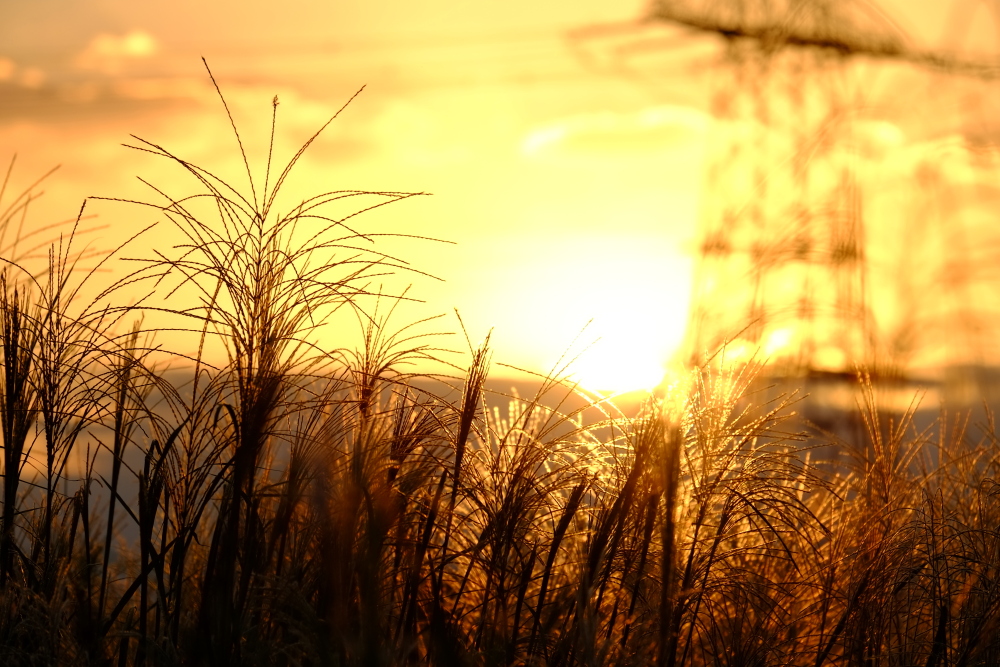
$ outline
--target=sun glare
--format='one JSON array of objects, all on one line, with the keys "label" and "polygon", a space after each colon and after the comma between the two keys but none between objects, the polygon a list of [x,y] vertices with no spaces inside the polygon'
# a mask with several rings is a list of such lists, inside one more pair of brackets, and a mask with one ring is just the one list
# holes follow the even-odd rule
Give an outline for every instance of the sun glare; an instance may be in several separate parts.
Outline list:
[{"label": "sun glare", "polygon": [[[563,290],[538,291],[531,301],[521,302],[522,314],[547,325],[533,329],[535,345],[548,347],[549,353],[539,366],[561,375],[565,373],[585,390],[605,394],[653,389],[662,383],[668,364],[682,344],[686,322],[688,281],[686,259],[676,254],[666,260],[649,251],[650,244],[642,239],[610,239],[603,243],[581,237],[575,244],[566,244],[566,258],[558,264],[552,263],[547,268],[553,275],[552,283],[560,276],[588,276],[583,282],[565,281]],[[532,277],[535,284],[544,284],[544,274],[531,272],[532,266],[525,266],[525,275]],[[599,274],[592,269],[598,266],[603,269]]]},{"label": "sun glare", "polygon": [[634,391],[649,391],[662,384],[666,374],[669,360],[676,352],[683,336],[683,322],[670,307],[654,307],[658,300],[655,289],[635,289],[630,292],[613,288],[609,291],[595,290],[589,303],[574,304],[581,313],[600,304],[599,312],[583,331],[578,340],[583,347],[568,369],[573,380],[586,390],[603,394],[615,394]]},{"label": "sun glare", "polygon": [[580,384],[585,390],[605,394],[615,394],[633,391],[650,391],[663,381],[665,372],[662,362],[648,350],[625,346],[617,346],[613,342],[601,340],[583,354],[572,367],[572,379]]}]

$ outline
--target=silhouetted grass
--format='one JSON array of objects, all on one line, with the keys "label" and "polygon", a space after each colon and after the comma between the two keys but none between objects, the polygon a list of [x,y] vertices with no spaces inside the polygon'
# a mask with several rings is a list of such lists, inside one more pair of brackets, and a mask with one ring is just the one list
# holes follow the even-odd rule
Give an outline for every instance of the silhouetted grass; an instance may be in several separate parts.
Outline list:
[{"label": "silhouetted grass", "polygon": [[[647,665],[991,665],[1000,660],[1000,446],[992,421],[977,438],[962,420],[946,414],[935,429],[918,433],[909,418],[881,409],[871,379],[859,376],[863,438],[843,443],[806,433],[794,417],[795,397],[769,398],[759,363],[721,369],[713,362],[693,370],[687,384],[650,398],[638,414],[584,421],[594,408],[570,409],[574,389],[553,374],[530,399],[511,398],[507,411],[484,389],[491,362],[490,344],[472,345],[454,392],[448,378],[419,376],[412,365],[442,353],[414,324],[393,325],[394,296],[372,286],[409,265],[378,252],[351,217],[328,215],[325,206],[352,198],[380,205],[410,196],[404,192],[327,192],[277,215],[276,198],[302,151],[272,180],[270,155],[260,191],[244,156],[250,185],[244,193],[149,141],[138,148],[174,161],[198,181],[201,193],[151,204],[176,227],[180,245],[150,258],[119,284],[151,287],[137,305],[113,307],[114,289],[83,302],[78,285],[93,278],[73,252],[72,233],[52,246],[44,271],[31,273],[9,240],[0,281],[0,415],[4,447],[2,527],[0,533],[0,662],[11,665]],[[167,313],[200,343],[184,372],[164,373],[155,334],[124,320],[145,308]],[[357,348],[326,349],[319,326],[341,308],[354,312],[359,326]],[[1,214],[3,239],[15,238],[27,193]],[[223,350],[221,366],[205,349]]]}]

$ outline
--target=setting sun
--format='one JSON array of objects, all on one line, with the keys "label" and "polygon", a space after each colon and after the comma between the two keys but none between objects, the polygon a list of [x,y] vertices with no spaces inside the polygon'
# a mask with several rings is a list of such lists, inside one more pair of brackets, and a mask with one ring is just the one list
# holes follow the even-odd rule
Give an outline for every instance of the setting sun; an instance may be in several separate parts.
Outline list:
[{"label": "setting sun", "polygon": [[[651,390],[662,382],[668,362],[677,354],[684,334],[686,303],[686,295],[681,291],[688,284],[662,264],[644,266],[640,256],[630,266],[624,261],[617,267],[619,274],[575,296],[566,298],[563,308],[567,320],[574,315],[578,319],[588,312],[593,313],[593,318],[577,337],[576,353],[568,370],[573,379],[590,392],[617,393],[639,390]],[[673,285],[663,283],[671,277],[675,281]],[[664,299],[664,293],[671,294],[673,298]]]},{"label": "setting sun", "polygon": [[571,378],[583,388],[592,392],[615,394],[639,390],[646,391],[651,390],[663,381],[665,372],[661,361],[648,349],[632,349],[627,345],[611,337],[598,341],[590,348],[572,365]]}]

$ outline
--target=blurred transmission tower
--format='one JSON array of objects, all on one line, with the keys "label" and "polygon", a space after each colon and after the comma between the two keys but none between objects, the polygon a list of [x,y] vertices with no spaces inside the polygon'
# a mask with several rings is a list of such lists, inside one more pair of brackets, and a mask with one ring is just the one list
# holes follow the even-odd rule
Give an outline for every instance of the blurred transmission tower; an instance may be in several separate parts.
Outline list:
[{"label": "blurred transmission tower", "polygon": [[856,62],[889,59],[990,77],[995,69],[909,49],[900,30],[868,1],[852,0],[658,0],[649,18],[719,37],[723,44],[722,66],[710,102],[715,128],[710,140],[707,177],[689,329],[689,351],[696,359],[737,338],[796,369],[850,370],[852,362],[875,363],[878,335],[871,306],[864,209],[851,147],[856,146],[857,112],[866,105],[864,87],[852,68]]}]

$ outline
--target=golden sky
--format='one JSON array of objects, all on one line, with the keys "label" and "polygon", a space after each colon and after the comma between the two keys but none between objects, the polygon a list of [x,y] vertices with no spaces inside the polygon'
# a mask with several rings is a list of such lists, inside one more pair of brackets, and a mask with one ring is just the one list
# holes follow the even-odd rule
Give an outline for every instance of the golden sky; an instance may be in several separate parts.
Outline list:
[{"label": "golden sky", "polygon": [[[710,117],[707,110],[709,42],[663,26],[621,28],[640,19],[648,9],[643,1],[358,1],[274,0],[141,2],[118,0],[0,2],[0,161],[17,154],[16,182],[23,183],[57,163],[62,165],[31,217],[39,223],[73,216],[86,195],[149,199],[136,174],[172,189],[188,187],[169,166],[121,146],[134,133],[238,181],[242,169],[228,122],[199,60],[206,57],[227,98],[253,163],[264,164],[272,96],[279,95],[277,155],[290,154],[362,85],[367,87],[308,152],[291,187],[292,197],[320,189],[396,190],[433,193],[364,215],[364,229],[440,238],[452,243],[407,242],[390,248],[445,282],[413,278],[413,294],[427,302],[420,315],[459,311],[474,340],[494,329],[495,360],[540,372],[552,367],[588,323],[574,350],[602,338],[581,364],[591,383],[616,388],[654,384],[684,336]],[[921,43],[939,44],[941,34],[985,41],[983,21],[949,28],[944,3],[891,1],[884,10]],[[92,209],[108,227],[94,234],[114,242],[150,219],[150,213],[101,202]],[[894,140],[908,145],[927,140],[898,117],[898,109],[881,113]],[[670,47],[624,57],[615,48],[646,36]],[[871,84],[880,92],[894,89],[883,75]],[[168,244],[170,239],[152,234],[147,244]]]}]

